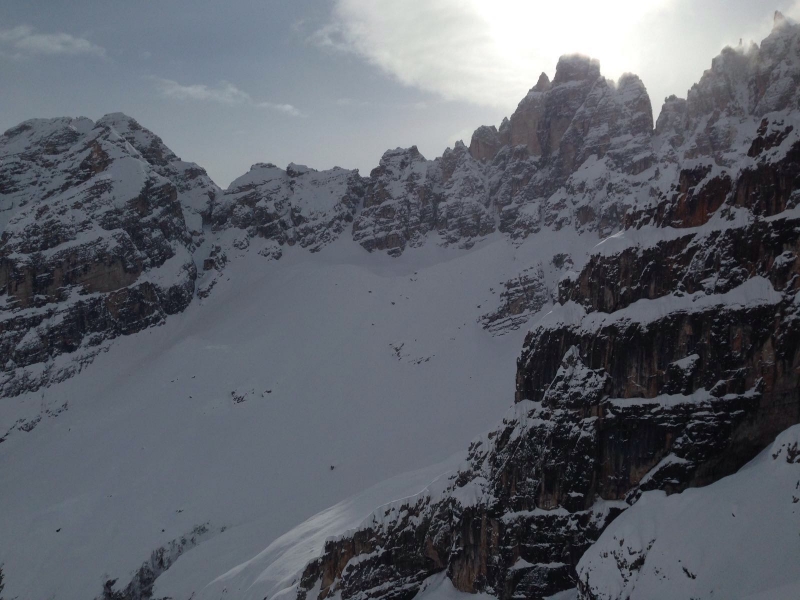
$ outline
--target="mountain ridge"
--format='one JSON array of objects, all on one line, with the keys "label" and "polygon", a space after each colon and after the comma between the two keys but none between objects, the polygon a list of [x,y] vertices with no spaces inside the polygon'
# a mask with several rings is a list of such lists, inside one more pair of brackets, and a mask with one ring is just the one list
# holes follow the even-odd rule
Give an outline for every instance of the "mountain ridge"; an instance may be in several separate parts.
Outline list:
[{"label": "mountain ridge", "polygon": [[[760,47],[724,50],[684,100],[669,97],[654,127],[648,94],[638,77],[624,74],[616,83],[602,77],[598,61],[578,55],[562,57],[552,82],[544,74],[500,128],[478,127],[468,148],[462,142],[430,162],[416,148],[388,150],[368,178],[337,168],[325,172],[291,165],[285,171],[259,162],[223,192],[196,164],[182,161],[155,135],[122,113],[107,114],[95,124],[85,118],[25,121],[1,137],[6,173],[21,172],[0,183],[9,220],[16,204],[35,202],[51,231],[62,227],[46,213],[52,205],[69,201],[68,194],[97,193],[109,184],[107,171],[115,161],[142,160],[140,167],[172,185],[182,216],[180,246],[167,254],[189,251],[197,276],[188,271],[182,295],[208,295],[224,268],[228,253],[247,248],[255,237],[269,241],[258,251],[268,258],[280,258],[282,246],[297,243],[315,252],[351,228],[353,239],[369,251],[383,251],[395,256],[432,238],[440,245],[468,248],[497,229],[516,242],[547,228],[558,230],[569,226],[607,236],[632,219],[647,219],[656,201],[671,209],[676,204],[671,190],[677,185],[687,200],[677,199],[678,211],[684,203],[702,201],[702,194],[716,185],[727,186],[745,157],[739,149],[753,116],[791,105],[793,87],[786,82],[800,80],[789,42],[794,26],[776,16],[775,31]],[[53,293],[31,287],[48,318],[12,316],[28,302],[16,292],[28,273],[53,272],[69,267],[48,263],[30,270],[39,255],[8,254],[16,235],[31,239],[33,229],[18,232],[6,226],[4,286],[15,300],[5,311],[12,323],[5,332],[3,364],[17,364],[1,385],[10,394],[62,379],[80,368],[57,359],[62,352],[80,350],[88,333],[78,324],[54,330],[46,324],[58,313],[79,324],[86,310],[101,311],[105,324],[89,344],[96,349],[107,338],[154,323],[185,306],[188,300],[167,300],[173,288],[151,287],[144,297],[122,301],[122,290],[137,278],[137,268],[100,266],[100,276],[122,283],[102,302],[63,311]],[[86,165],[70,163],[69,147],[90,134],[93,126],[130,144],[130,158],[84,158]],[[84,263],[98,264],[149,256],[140,230],[131,223],[128,231],[101,235],[128,239],[127,258],[104,256],[87,247]],[[36,174],[36,160],[61,168],[67,180],[57,185],[94,185],[93,192],[50,188]],[[58,245],[81,242],[76,232],[46,233],[38,248],[72,261]],[[69,288],[83,295],[103,288],[68,279],[59,289],[62,297]],[[110,307],[128,301],[121,320]],[[104,193],[135,196],[135,190],[111,189]],[[36,326],[40,342],[21,335]],[[26,187],[15,178],[36,179],[36,187]],[[111,224],[97,223],[94,230],[110,231]],[[84,211],[84,230],[95,216]],[[775,65],[786,63],[774,82]],[[88,361],[95,349],[79,351]],[[80,172],[94,177],[82,184]],[[73,152],[89,153],[86,143]],[[52,365],[42,374],[42,359]],[[748,77],[759,82],[748,90]],[[33,188],[40,197],[26,198]],[[517,315],[530,310],[516,306]],[[519,327],[519,320],[503,321]],[[29,149],[20,148],[27,137]]]}]

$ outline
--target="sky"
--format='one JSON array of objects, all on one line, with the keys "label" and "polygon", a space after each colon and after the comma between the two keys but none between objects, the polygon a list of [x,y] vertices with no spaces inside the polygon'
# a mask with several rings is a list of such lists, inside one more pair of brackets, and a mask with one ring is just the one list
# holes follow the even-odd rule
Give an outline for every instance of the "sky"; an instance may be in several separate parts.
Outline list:
[{"label": "sky", "polygon": [[123,111],[160,136],[180,157],[201,164],[222,188],[257,162],[271,162],[284,167],[291,161],[322,169],[337,166],[359,169],[366,176],[387,149],[415,145],[430,159],[461,138],[467,143],[479,125],[499,125],[544,71],[552,78],[559,55],[578,52],[600,59],[602,74],[614,80],[626,71],[638,74],[647,86],[657,116],[664,98],[672,93],[682,97],[724,46],[762,40],[770,31],[775,9],[799,20],[800,0],[443,0],[129,0],[121,3],[102,0],[1,0],[0,5],[0,132],[32,117],[85,116],[96,120],[108,112]]}]

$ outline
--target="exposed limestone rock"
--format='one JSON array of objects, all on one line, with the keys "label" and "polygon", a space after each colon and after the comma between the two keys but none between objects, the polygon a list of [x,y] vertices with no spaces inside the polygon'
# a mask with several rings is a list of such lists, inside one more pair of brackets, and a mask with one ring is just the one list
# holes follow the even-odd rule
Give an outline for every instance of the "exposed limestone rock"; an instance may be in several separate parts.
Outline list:
[{"label": "exposed limestone rock", "polygon": [[469,152],[473,157],[482,162],[491,161],[497,153],[499,149],[503,144],[495,126],[481,126],[473,133],[469,148]]},{"label": "exposed limestone rock", "polygon": [[397,148],[384,153],[379,165],[371,173],[363,210],[353,224],[353,238],[368,250],[385,250],[391,255],[400,255],[407,245],[412,247],[422,245],[426,234],[434,228],[436,220],[436,192],[433,178],[427,175],[432,165],[419,152],[415,145],[408,149]]},{"label": "exposed limestone rock", "polygon": [[503,289],[499,295],[499,306],[494,310],[483,315],[480,320],[484,328],[496,335],[501,335],[520,328],[546,305],[555,301],[554,284],[565,272],[573,267],[573,261],[568,254],[556,254],[546,266],[540,263],[522,270],[518,275],[503,283]]},{"label": "exposed limestone rock", "polygon": [[361,203],[365,192],[365,182],[358,172],[337,168],[326,171],[316,171],[302,165],[290,164],[285,171],[271,164],[260,163],[252,166],[249,172],[231,183],[218,203],[212,217],[214,230],[219,231],[230,227],[246,230],[248,236],[266,238],[279,244],[298,245],[315,252],[338,237],[353,220],[354,213]]},{"label": "exposed limestone rock", "polygon": [[172,152],[159,137],[143,127],[135,120],[121,113],[115,113],[104,116],[96,125],[110,127],[132,145],[153,168],[158,173],[176,186],[186,225],[193,238],[194,244],[199,246],[203,241],[203,227],[209,223],[216,203],[222,192],[201,167],[194,163],[183,161]]},{"label": "exposed limestone rock", "polygon": [[[77,371],[102,341],[116,335],[134,332],[163,320],[166,315],[182,311],[192,299],[196,269],[190,252],[193,241],[185,224],[178,187],[163,176],[107,122],[123,118],[117,115],[94,124],[88,119],[29,120],[0,137],[0,205],[3,209],[4,227],[0,244],[0,287],[3,305],[0,317],[0,360],[3,365],[2,390],[5,395],[36,388],[41,384],[59,380]],[[70,364],[54,368],[48,363],[59,354],[81,350],[83,354]],[[153,135],[139,128],[141,135]]]},{"label": "exposed limestone rock", "polygon": [[517,329],[527,322],[530,317],[535,314],[546,304],[554,300],[546,281],[540,265],[523,270],[517,277],[509,280],[503,284],[505,289],[500,293],[500,305],[496,310],[481,317],[482,326],[496,335],[502,334]]}]

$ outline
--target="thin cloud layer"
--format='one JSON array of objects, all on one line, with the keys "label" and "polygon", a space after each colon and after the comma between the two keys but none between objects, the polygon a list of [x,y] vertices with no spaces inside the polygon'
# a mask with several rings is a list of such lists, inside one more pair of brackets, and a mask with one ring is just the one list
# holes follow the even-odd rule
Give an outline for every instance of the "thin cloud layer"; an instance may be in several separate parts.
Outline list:
[{"label": "thin cloud layer", "polygon": [[301,112],[291,104],[256,101],[246,92],[228,82],[223,81],[216,87],[200,84],[183,85],[174,80],[159,78],[155,78],[158,89],[163,96],[174,99],[181,100],[208,101],[231,106],[238,105],[244,105],[281,112],[291,116],[302,116]]},{"label": "thin cloud layer", "polygon": [[55,33],[37,33],[31,26],[21,25],[10,29],[0,30],[0,47],[6,53],[18,58],[35,55],[54,56],[73,56],[84,55],[102,58],[106,55],[105,49],[84,38],[61,32]]},{"label": "thin cloud layer", "polygon": [[580,52],[600,59],[604,74],[613,78],[637,68],[640,54],[635,47],[637,37],[630,35],[674,0],[569,0],[557,3],[526,0],[430,0],[422,3],[411,0],[335,0],[331,21],[310,36],[309,41],[324,49],[355,53],[403,83],[438,95],[449,100],[461,100],[489,106],[506,106],[511,98],[521,98],[543,70],[552,73],[559,55]]}]

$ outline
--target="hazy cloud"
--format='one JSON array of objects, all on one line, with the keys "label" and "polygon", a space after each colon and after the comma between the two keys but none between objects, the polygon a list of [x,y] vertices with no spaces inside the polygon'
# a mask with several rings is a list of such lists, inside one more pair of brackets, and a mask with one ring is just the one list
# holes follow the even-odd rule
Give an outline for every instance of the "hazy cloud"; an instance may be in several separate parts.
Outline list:
[{"label": "hazy cloud", "polygon": [[164,96],[171,98],[183,100],[187,99],[209,101],[230,105],[248,103],[252,102],[251,96],[229,82],[221,82],[218,87],[213,88],[203,84],[183,85],[173,80],[167,79],[157,79],[159,89]]},{"label": "hazy cloud", "polygon": [[336,105],[344,107],[355,107],[359,108],[370,107],[376,107],[392,109],[405,109],[424,110],[428,108],[428,104],[423,101],[407,103],[387,102],[374,102],[345,97],[336,100]]},{"label": "hazy cloud", "polygon": [[291,116],[303,116],[301,112],[297,108],[290,104],[282,103],[260,102],[255,104],[258,108],[264,108],[278,111],[287,114]]},{"label": "hazy cloud", "polygon": [[105,49],[81,37],[76,37],[67,33],[37,33],[31,26],[21,25],[10,29],[0,30],[0,46],[5,54],[20,57],[32,55],[65,55],[70,56],[85,55],[103,58],[106,54]]},{"label": "hazy cloud", "polygon": [[351,98],[339,98],[336,102],[337,106],[353,107],[365,107],[373,105],[368,101],[359,100]]},{"label": "hazy cloud", "polygon": [[200,84],[183,85],[173,80],[161,78],[154,78],[157,86],[162,95],[169,98],[183,100],[208,101],[228,105],[246,105],[259,108],[278,111],[291,116],[302,116],[301,112],[291,104],[256,101],[246,92],[229,82],[223,81],[216,87]]},{"label": "hazy cloud", "polygon": [[[629,34],[674,0],[574,0],[556,3],[527,0],[430,0],[422,3],[411,0],[335,0],[331,21],[307,38],[318,47],[332,51],[355,53],[405,84],[434,93],[448,100],[462,100],[485,105],[506,106],[510,98],[520,99],[543,70],[552,74],[559,55],[581,52],[600,59],[605,74],[614,78],[629,70],[636,71],[639,53],[633,45],[636,40]],[[569,15],[581,15],[579,20]]]}]

